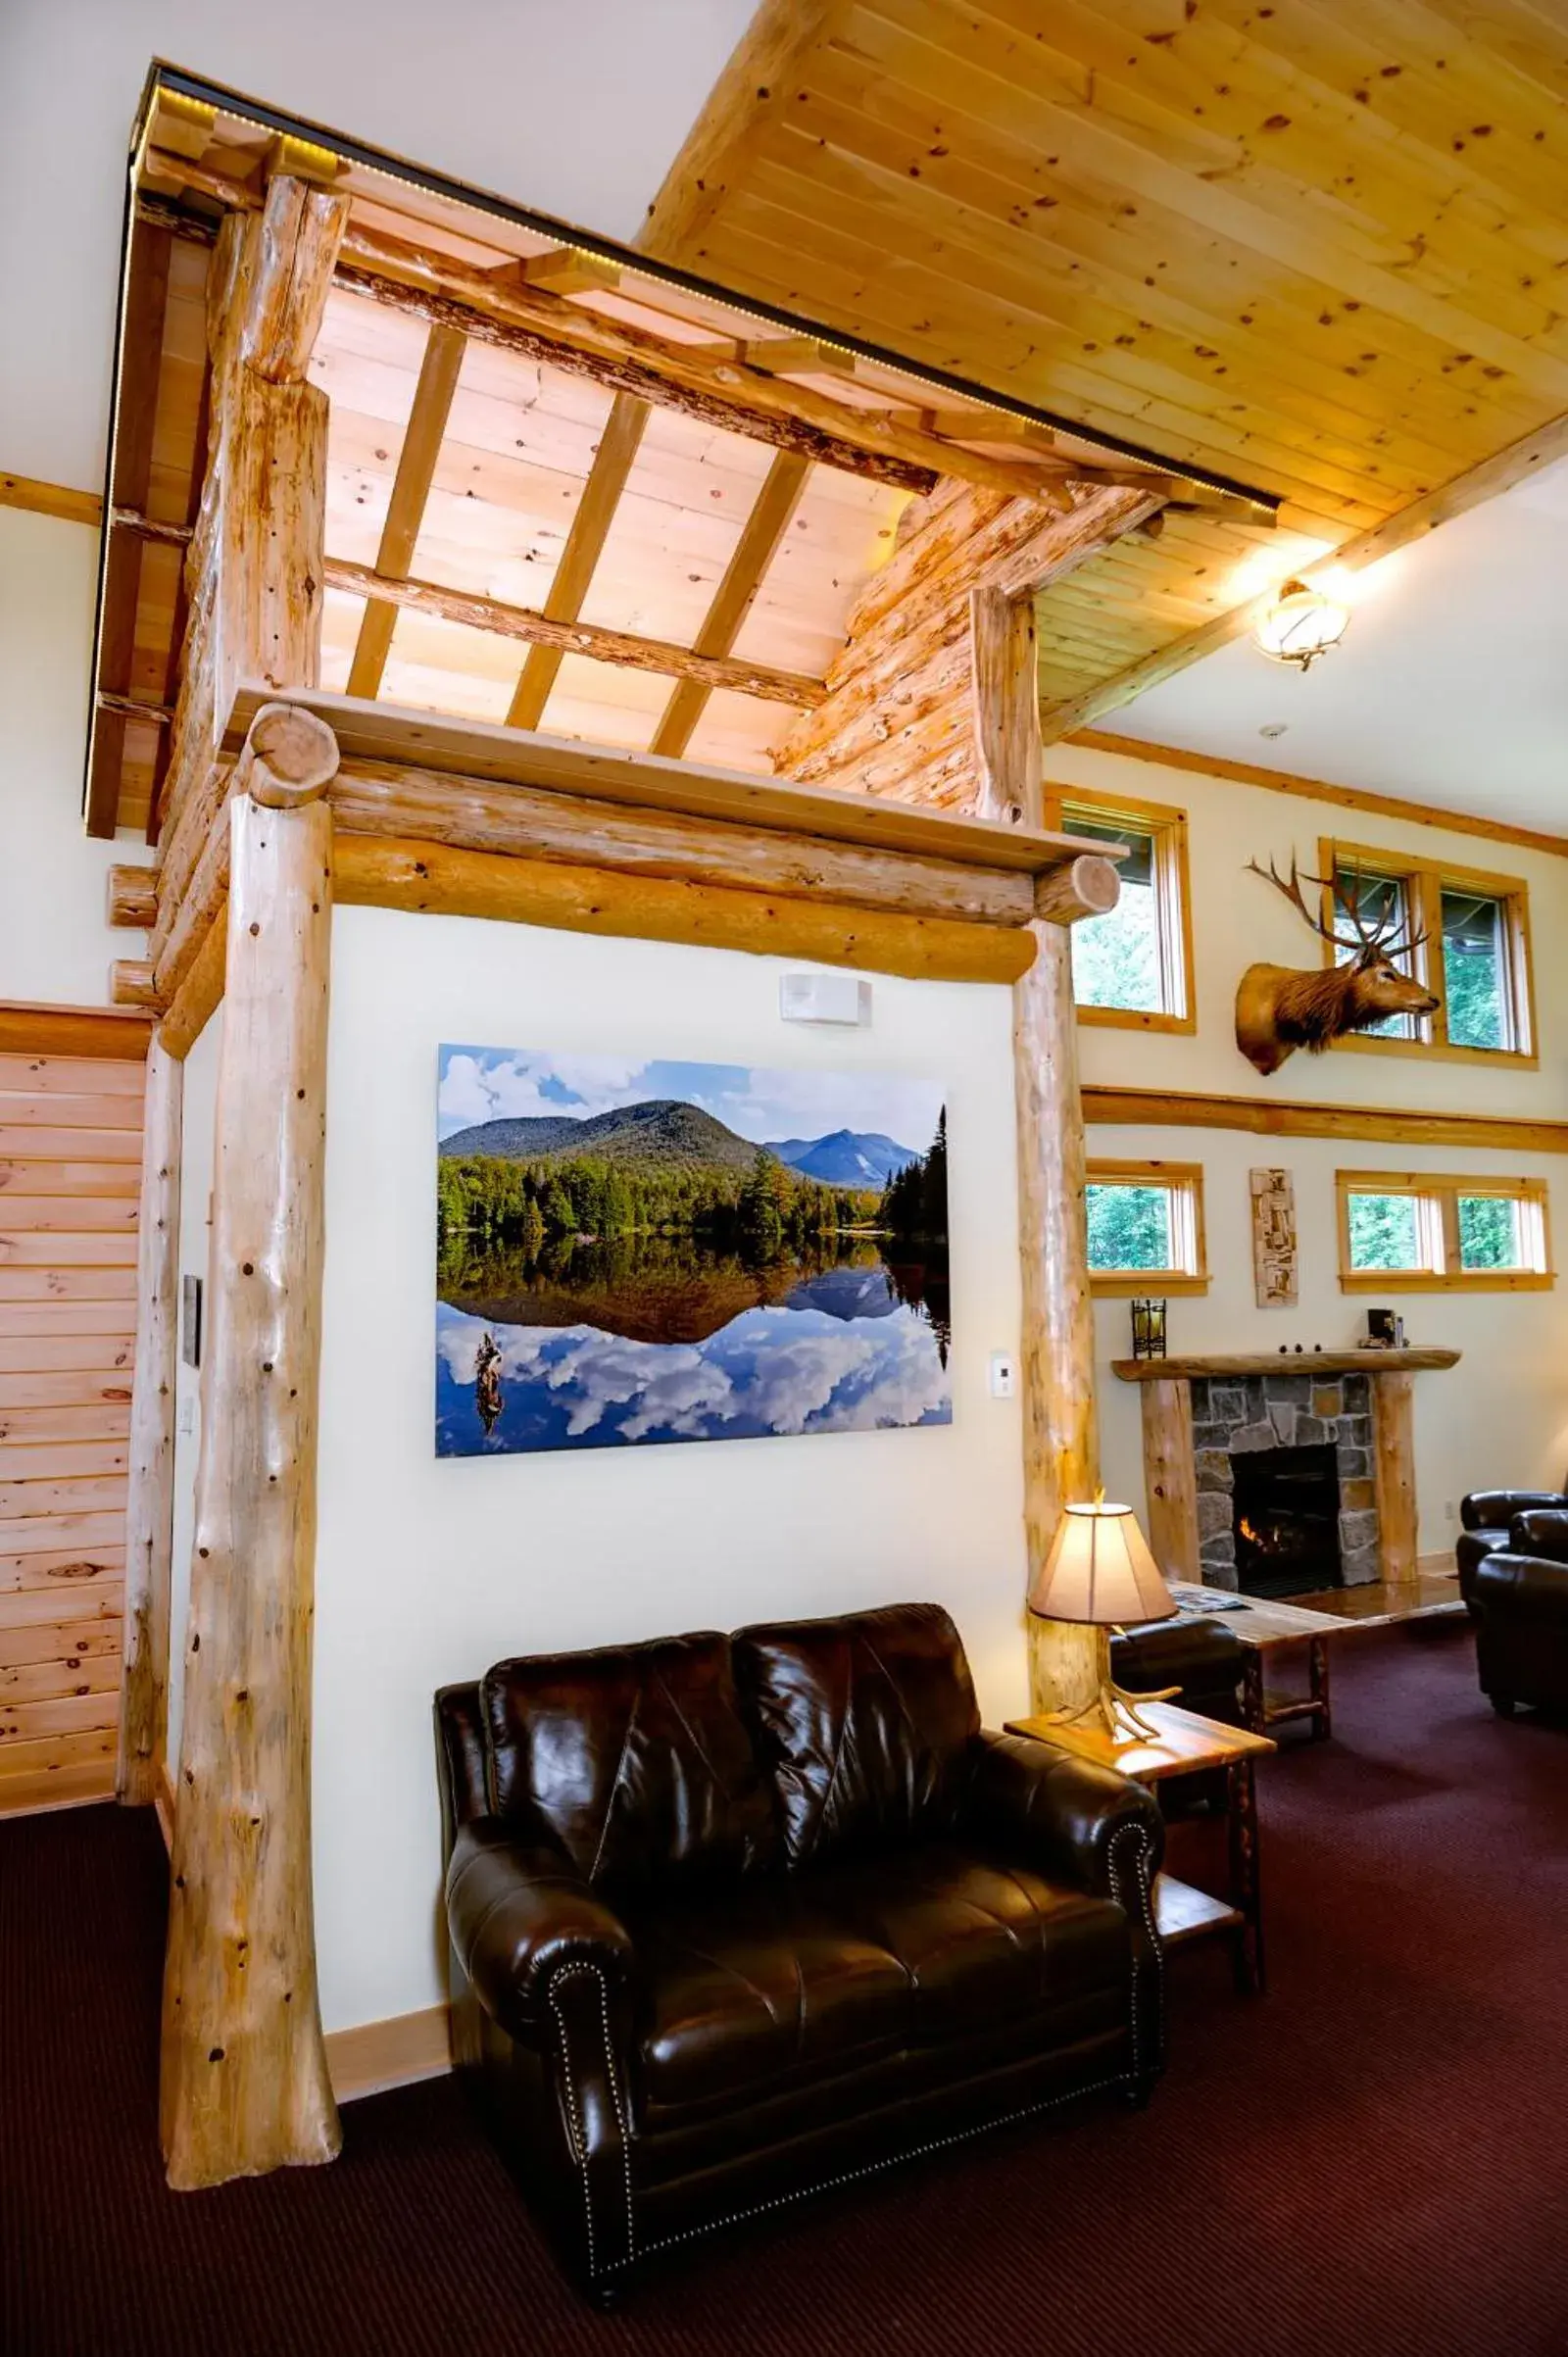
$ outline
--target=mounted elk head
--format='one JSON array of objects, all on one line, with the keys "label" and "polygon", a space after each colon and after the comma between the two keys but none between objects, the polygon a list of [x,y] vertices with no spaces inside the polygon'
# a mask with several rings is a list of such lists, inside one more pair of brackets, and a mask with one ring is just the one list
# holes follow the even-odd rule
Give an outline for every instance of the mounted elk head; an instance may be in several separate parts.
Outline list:
[{"label": "mounted elk head", "polygon": [[[1330,878],[1302,877],[1294,855],[1289,880],[1279,875],[1271,859],[1267,871],[1251,860],[1248,868],[1274,884],[1319,937],[1353,955],[1345,962],[1309,971],[1256,963],[1243,974],[1236,999],[1236,1038],[1241,1051],[1264,1076],[1274,1073],[1298,1047],[1317,1054],[1342,1037],[1365,1029],[1391,1014],[1430,1015],[1441,1002],[1395,960],[1411,957],[1425,939],[1425,934],[1407,935],[1397,895],[1391,891],[1380,915],[1370,926],[1362,915],[1360,892],[1347,893],[1336,872]],[[1302,893],[1302,881],[1332,895],[1337,918],[1328,924],[1309,907]],[[1339,929],[1342,919],[1350,929],[1349,938]]]}]

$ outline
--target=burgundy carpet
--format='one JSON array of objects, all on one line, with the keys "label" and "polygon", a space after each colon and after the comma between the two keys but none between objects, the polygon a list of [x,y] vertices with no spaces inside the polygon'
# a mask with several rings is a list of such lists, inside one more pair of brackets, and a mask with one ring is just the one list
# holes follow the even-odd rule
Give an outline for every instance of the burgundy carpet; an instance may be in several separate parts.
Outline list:
[{"label": "burgundy carpet", "polygon": [[351,2106],[340,2163],[192,2196],[165,2190],[155,2148],[155,2058],[165,1862],[152,1817],[93,1808],[0,1825],[0,2349],[15,2357],[427,2357],[439,2352],[792,2357],[885,2351],[904,2357],[1100,2357],[1115,2347],[1178,2357],[1561,2357],[1568,2348],[1568,1729],[1494,1722],[1476,1689],[1467,1634],[1420,1629],[1339,1648],[1336,1741],[1299,1745],[1262,1771],[1271,1992],[1260,2002],[1235,1998],[1221,1951],[1191,1950],[1173,1962],[1172,2065],[1147,2115],[1090,2107],[1060,2125],[986,2140],[690,2254],[611,2319],[584,2310],[558,2278],[512,2186],[446,2080]]}]

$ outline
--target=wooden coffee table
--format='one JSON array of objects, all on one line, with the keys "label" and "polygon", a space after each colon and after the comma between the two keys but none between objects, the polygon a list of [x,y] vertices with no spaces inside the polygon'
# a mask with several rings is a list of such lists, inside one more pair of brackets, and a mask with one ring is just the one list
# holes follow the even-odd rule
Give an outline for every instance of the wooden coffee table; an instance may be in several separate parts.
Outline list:
[{"label": "wooden coffee table", "polygon": [[[1276,1600],[1209,1589],[1193,1583],[1174,1581],[1169,1584],[1183,1613],[1194,1618],[1210,1615],[1232,1631],[1247,1650],[1244,1666],[1244,1714],[1247,1726],[1258,1733],[1285,1722],[1308,1720],[1314,1740],[1325,1740],[1333,1733],[1328,1638],[1344,1632],[1388,1627],[1414,1618],[1444,1617],[1464,1611],[1456,1578],[1433,1576],[1393,1589],[1383,1582],[1337,1590],[1318,1596]],[[1307,1691],[1303,1694],[1267,1685],[1271,1659],[1305,1645],[1307,1660]]]},{"label": "wooden coffee table", "polygon": [[1117,1746],[1102,1731],[1038,1717],[1005,1722],[1007,1732],[1033,1738],[1118,1772],[1146,1786],[1217,1769],[1225,1772],[1229,1856],[1229,1890],[1223,1897],[1204,1892],[1161,1871],[1154,1888],[1156,1927],[1167,1948],[1212,1936],[1230,1937],[1238,1989],[1260,1993],[1265,1986],[1259,1861],[1259,1835],[1253,1768],[1255,1760],[1279,1747],[1264,1734],[1222,1724],[1168,1703],[1142,1703],[1139,1713],[1158,1731],[1157,1740]]}]

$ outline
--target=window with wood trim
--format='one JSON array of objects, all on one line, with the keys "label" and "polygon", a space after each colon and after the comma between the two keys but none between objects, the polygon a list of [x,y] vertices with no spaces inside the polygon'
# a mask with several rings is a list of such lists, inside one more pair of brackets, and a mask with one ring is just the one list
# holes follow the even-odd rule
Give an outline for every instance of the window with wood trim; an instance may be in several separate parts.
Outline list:
[{"label": "window with wood trim", "polygon": [[1095,1160],[1087,1168],[1086,1212],[1091,1291],[1100,1295],[1195,1294],[1206,1292],[1208,1284],[1203,1217],[1201,1165],[1159,1161]]},{"label": "window with wood trim", "polygon": [[1555,1282],[1550,1252],[1546,1182],[1537,1179],[1500,1179],[1342,1170],[1337,1173],[1341,1286],[1344,1291],[1523,1290],[1545,1288]]},{"label": "window with wood trim", "polygon": [[1046,825],[1096,841],[1128,846],[1128,857],[1117,863],[1121,892],[1117,907],[1107,914],[1079,921],[1071,930],[1072,977],[1080,1021],[1155,1031],[1192,1032],[1195,1024],[1186,811],[1166,806],[1121,800],[1087,790],[1047,786]]},{"label": "window with wood trim", "polygon": [[[1368,1030],[1335,1042],[1337,1048],[1424,1053],[1458,1059],[1506,1057],[1530,1065],[1537,1064],[1527,888],[1524,880],[1465,869],[1441,862],[1326,840],[1320,843],[1321,874],[1336,878],[1339,898],[1325,890],[1323,914],[1348,934],[1348,909],[1354,908],[1364,929],[1413,946],[1396,950],[1393,960],[1440,1001],[1431,1016],[1392,1015]],[[1325,959],[1344,963],[1357,955],[1354,949],[1325,945]]]}]

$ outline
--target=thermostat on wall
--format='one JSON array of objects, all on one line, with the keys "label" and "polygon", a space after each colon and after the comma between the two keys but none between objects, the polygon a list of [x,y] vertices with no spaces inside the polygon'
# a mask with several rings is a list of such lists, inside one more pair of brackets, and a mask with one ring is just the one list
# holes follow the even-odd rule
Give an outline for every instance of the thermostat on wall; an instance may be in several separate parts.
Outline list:
[{"label": "thermostat on wall", "polygon": [[868,980],[851,974],[800,972],[784,974],[780,979],[780,1016],[785,1021],[825,1023],[856,1026],[869,1024],[871,1011],[871,986]]}]

